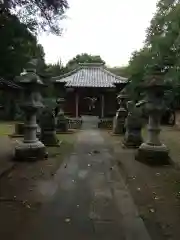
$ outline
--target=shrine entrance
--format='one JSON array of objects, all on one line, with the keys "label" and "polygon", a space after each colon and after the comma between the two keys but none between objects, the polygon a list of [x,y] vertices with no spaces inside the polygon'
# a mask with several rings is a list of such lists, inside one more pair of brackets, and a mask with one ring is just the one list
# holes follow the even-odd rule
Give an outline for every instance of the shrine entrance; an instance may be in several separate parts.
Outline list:
[{"label": "shrine entrance", "polygon": [[88,94],[83,93],[85,94],[81,94],[79,98],[79,112],[81,116],[84,115],[94,116],[98,116],[98,118],[101,114],[101,100],[99,96],[94,94]]}]

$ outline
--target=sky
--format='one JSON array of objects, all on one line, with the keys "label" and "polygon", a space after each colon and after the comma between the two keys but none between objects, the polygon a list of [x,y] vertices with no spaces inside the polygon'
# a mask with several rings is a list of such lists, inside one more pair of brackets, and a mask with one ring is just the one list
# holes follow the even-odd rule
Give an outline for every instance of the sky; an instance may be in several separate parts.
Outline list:
[{"label": "sky", "polygon": [[40,43],[43,45],[45,52],[45,59],[47,63],[56,63],[60,58],[64,65],[71,59],[77,55],[77,54],[86,53],[94,55],[100,55],[107,65],[112,67],[115,66],[122,66],[127,65],[132,52],[141,48],[145,39],[146,30],[149,25],[154,13],[155,13],[157,0],[78,0],[69,0],[70,9],[66,13],[67,19],[60,22],[64,30],[62,36],[56,36],[46,33],[41,34],[38,38]]}]

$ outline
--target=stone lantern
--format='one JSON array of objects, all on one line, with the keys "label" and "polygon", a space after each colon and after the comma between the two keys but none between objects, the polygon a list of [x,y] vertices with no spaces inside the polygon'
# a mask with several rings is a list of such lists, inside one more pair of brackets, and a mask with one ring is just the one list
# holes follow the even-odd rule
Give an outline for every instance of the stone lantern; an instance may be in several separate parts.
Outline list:
[{"label": "stone lantern", "polygon": [[56,129],[57,133],[66,132],[68,131],[68,119],[65,117],[64,112],[65,99],[63,98],[58,98],[57,100],[56,115],[55,113],[56,117]]},{"label": "stone lantern", "polygon": [[123,142],[123,147],[132,148],[136,148],[140,146],[142,142],[142,138],[141,131],[143,125],[142,114],[141,108],[136,105],[134,101],[128,101],[127,103],[127,107],[128,113],[127,117],[125,121],[125,134]]},{"label": "stone lantern", "polygon": [[145,110],[149,117],[148,126],[148,137],[147,141],[141,144],[138,150],[136,157],[137,160],[151,164],[165,164],[169,163],[169,151],[167,147],[162,143],[161,142],[159,137],[160,131],[160,123],[162,114],[165,107],[164,100],[163,101],[164,90],[168,88],[168,85],[164,83],[164,82],[161,77],[161,71],[156,66],[156,71],[154,77],[150,77],[142,86],[146,93],[146,102]]},{"label": "stone lantern", "polygon": [[113,133],[116,134],[123,134],[125,132],[124,123],[125,125],[125,120],[127,116],[127,109],[126,104],[128,99],[128,95],[125,89],[123,89],[119,94],[117,97],[117,101],[119,105],[119,109],[117,110],[116,115],[114,118],[113,125]]},{"label": "stone lantern", "polygon": [[36,73],[36,68],[37,60],[32,60],[27,64],[27,68],[26,69],[17,79],[19,83],[24,89],[24,101],[20,106],[22,110],[23,110],[25,114],[24,135],[24,140],[20,144],[16,146],[15,151],[15,160],[22,161],[33,161],[41,159],[43,159],[48,156],[47,155],[46,149],[43,143],[37,139],[36,135],[37,133],[37,127],[36,116],[39,109],[43,108],[43,106],[40,92],[44,84]]}]

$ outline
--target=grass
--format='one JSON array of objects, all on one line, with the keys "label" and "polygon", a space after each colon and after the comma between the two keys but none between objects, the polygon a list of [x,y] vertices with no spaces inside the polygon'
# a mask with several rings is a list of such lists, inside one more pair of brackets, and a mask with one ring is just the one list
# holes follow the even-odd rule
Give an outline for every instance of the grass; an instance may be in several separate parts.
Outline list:
[{"label": "grass", "polygon": [[59,140],[61,143],[60,147],[48,147],[49,156],[51,157],[51,156],[55,157],[62,156],[66,155],[66,154],[71,152],[73,148],[75,140],[75,135],[77,134],[58,134],[57,136]]},{"label": "grass", "polygon": [[[73,148],[76,134],[75,133],[73,134],[58,134],[57,136],[61,143],[60,147],[47,147],[47,150],[49,154],[49,158],[58,158],[63,159],[66,154],[71,153],[71,152]],[[14,131],[14,126],[15,122],[0,122],[0,137],[4,137],[9,135],[13,133]],[[16,140],[20,141],[23,139],[19,138]]]},{"label": "grass", "polygon": [[14,122],[0,122],[0,136],[6,136],[13,133],[14,131]]}]

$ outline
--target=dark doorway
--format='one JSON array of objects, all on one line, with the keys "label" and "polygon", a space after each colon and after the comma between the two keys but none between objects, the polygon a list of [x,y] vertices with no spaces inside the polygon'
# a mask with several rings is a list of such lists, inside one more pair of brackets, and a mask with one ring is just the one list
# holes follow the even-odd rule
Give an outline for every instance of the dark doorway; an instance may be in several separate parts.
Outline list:
[{"label": "dark doorway", "polygon": [[100,116],[101,112],[100,104],[100,100],[99,96],[92,95],[88,94],[88,95],[83,94],[82,96],[81,94],[79,105],[80,115],[87,115],[96,116]]}]

